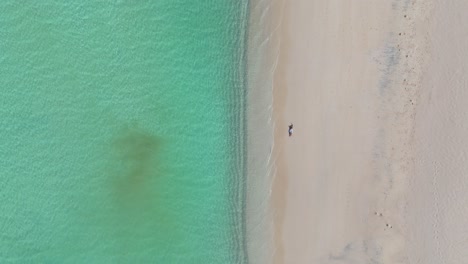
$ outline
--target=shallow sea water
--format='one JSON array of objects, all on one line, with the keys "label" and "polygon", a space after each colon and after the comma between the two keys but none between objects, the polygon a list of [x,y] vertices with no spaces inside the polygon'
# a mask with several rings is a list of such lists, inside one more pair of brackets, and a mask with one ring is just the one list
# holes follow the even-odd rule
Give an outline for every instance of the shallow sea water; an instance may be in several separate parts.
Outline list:
[{"label": "shallow sea water", "polygon": [[243,263],[247,261],[244,237],[245,115],[244,46],[248,6],[247,1],[174,1],[170,0],[133,2],[123,1],[44,1],[19,4],[10,0],[0,2],[0,168],[0,263]]}]

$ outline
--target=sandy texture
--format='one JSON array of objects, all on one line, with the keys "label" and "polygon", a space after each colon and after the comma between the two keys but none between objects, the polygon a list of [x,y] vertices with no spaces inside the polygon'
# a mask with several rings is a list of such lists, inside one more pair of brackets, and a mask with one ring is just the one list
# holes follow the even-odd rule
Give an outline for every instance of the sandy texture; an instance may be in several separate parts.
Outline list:
[{"label": "sandy texture", "polygon": [[[422,90],[421,79],[430,57],[428,23],[432,8],[431,1],[398,1],[374,0],[348,1],[292,0],[285,2],[283,19],[281,25],[281,46],[274,84],[274,104],[276,116],[275,157],[277,170],[273,192],[273,204],[276,211],[276,263],[407,263],[411,260],[408,242],[412,233],[408,231],[423,215],[411,216],[408,212],[412,178],[415,174],[416,151],[414,142],[416,110]],[[287,137],[287,125],[294,122],[295,132],[292,138]]]},{"label": "sandy texture", "polygon": [[468,25],[468,1],[435,1],[433,14],[428,25],[429,30],[430,58],[428,67],[423,76],[420,100],[417,110],[415,122],[415,174],[410,183],[410,189],[408,196],[408,210],[406,215],[408,240],[408,263],[438,264],[443,263],[468,263],[468,143],[468,51],[468,31],[464,25]]}]

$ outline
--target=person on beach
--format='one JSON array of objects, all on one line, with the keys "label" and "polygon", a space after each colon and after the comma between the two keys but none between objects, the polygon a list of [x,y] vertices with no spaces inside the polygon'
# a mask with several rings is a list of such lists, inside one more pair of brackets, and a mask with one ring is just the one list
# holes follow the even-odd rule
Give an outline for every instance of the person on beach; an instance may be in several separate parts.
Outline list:
[{"label": "person on beach", "polygon": [[292,136],[293,132],[293,124],[292,123],[288,126],[289,130],[288,128],[289,137]]}]

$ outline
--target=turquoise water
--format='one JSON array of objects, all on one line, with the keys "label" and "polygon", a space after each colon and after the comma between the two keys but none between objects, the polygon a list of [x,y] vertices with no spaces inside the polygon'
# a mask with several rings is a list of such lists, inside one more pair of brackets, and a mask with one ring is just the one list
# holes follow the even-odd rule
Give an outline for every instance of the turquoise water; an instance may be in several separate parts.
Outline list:
[{"label": "turquoise water", "polygon": [[248,1],[192,1],[170,0],[148,1],[51,1],[21,2],[7,0],[0,2],[0,161],[0,263],[245,263],[247,259],[244,240],[244,135],[245,127],[244,48]]}]

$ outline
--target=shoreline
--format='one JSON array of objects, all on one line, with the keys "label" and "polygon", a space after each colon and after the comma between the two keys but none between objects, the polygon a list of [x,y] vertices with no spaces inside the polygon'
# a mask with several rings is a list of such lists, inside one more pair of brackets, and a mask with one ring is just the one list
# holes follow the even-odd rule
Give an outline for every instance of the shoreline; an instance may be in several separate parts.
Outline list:
[{"label": "shoreline", "polygon": [[275,213],[270,206],[271,192],[274,170],[274,140],[273,95],[273,76],[277,62],[278,42],[277,25],[276,20],[278,16],[277,0],[267,1],[255,0],[250,2],[247,53],[247,85],[248,89],[247,98],[247,144],[248,148],[247,159],[247,189],[246,196],[247,204],[246,208],[247,248],[250,263],[272,263],[274,247],[274,225],[273,221]]},{"label": "shoreline", "polygon": [[274,172],[271,190],[272,194],[270,204],[272,208],[274,225],[272,232],[274,241],[273,259],[272,263],[277,264],[281,264],[284,258],[284,247],[282,239],[282,234],[284,222],[286,205],[286,191],[288,184],[288,180],[286,176],[286,164],[283,150],[286,142],[284,136],[286,129],[286,122],[282,114],[285,112],[286,107],[287,89],[278,89],[278,87],[284,87],[284,80],[276,73],[284,71],[284,64],[282,62],[287,54],[287,39],[284,39],[284,27],[288,20],[285,16],[288,6],[285,0],[278,0],[276,3],[276,14],[279,21],[277,26],[278,30],[277,34],[279,39],[278,41],[279,45],[277,54],[276,55],[278,63],[273,78],[273,101],[274,137],[273,160]]}]

